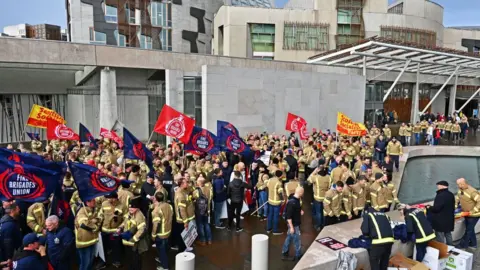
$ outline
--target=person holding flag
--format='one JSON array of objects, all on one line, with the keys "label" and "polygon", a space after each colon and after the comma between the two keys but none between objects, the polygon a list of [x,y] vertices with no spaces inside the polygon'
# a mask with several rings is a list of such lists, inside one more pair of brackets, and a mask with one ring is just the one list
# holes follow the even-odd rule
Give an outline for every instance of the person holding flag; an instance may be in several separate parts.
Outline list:
[{"label": "person holding flag", "polygon": [[78,255],[79,259],[79,270],[91,270],[93,266],[93,262],[94,260],[96,243],[98,242],[98,233],[100,229],[101,225],[101,220],[98,216],[98,213],[94,210],[96,210],[96,203],[95,198],[89,198],[84,201],[84,205],[78,212],[75,219],[76,245]]}]

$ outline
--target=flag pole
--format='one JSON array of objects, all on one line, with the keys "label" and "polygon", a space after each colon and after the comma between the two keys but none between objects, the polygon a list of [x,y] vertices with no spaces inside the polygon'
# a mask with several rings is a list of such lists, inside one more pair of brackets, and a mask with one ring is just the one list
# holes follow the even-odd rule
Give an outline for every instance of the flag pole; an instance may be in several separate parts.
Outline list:
[{"label": "flag pole", "polygon": [[153,129],[149,137],[146,145],[148,145],[150,142],[152,137],[153,137],[154,132]]}]

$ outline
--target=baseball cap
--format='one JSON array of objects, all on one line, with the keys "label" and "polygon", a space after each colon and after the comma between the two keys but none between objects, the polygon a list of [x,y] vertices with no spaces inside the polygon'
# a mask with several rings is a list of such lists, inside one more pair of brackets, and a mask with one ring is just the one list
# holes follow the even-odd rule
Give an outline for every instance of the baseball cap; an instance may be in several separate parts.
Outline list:
[{"label": "baseball cap", "polygon": [[32,243],[39,242],[40,240],[36,233],[28,233],[28,234],[24,236],[23,241],[23,246],[28,246],[30,244],[34,244]]}]

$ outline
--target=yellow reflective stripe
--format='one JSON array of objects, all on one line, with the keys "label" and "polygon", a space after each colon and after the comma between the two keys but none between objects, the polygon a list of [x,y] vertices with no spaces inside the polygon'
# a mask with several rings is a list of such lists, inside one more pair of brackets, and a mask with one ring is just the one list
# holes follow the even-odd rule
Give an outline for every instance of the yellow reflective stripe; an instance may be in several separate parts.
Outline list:
[{"label": "yellow reflective stripe", "polygon": [[33,221],[37,220],[32,216],[27,216],[27,220]]},{"label": "yellow reflective stripe", "polygon": [[319,196],[315,196],[313,197],[317,200],[323,200],[326,198],[324,197]]},{"label": "yellow reflective stripe", "polygon": [[151,221],[156,222],[158,221],[161,220],[160,217],[156,217]]},{"label": "yellow reflective stripe", "polygon": [[134,242],[138,242],[140,240],[135,236],[133,236],[133,240]]},{"label": "yellow reflective stripe", "polygon": [[78,223],[82,223],[84,221],[88,221],[88,218],[82,218],[78,220]]},{"label": "yellow reflective stripe", "polygon": [[338,196],[339,195],[335,195],[332,199],[333,200],[335,200]]},{"label": "yellow reflective stripe", "polygon": [[[375,227],[377,234],[378,240],[381,240],[382,239],[382,235],[377,222],[375,219],[374,215],[371,213],[368,214],[372,220],[373,223]],[[373,244],[373,241],[372,242]]]},{"label": "yellow reflective stripe", "polygon": [[115,211],[118,211],[120,214],[124,212],[120,209],[116,208],[115,207]]},{"label": "yellow reflective stripe", "polygon": [[388,237],[386,238],[378,239],[374,239],[372,240],[372,244],[378,244],[389,243],[394,242],[394,238],[392,237]]},{"label": "yellow reflective stripe", "polygon": [[[166,221],[164,218],[161,225],[161,232],[165,232],[165,225]],[[160,208],[159,210],[161,215],[164,216],[163,212]],[[158,218],[159,220],[161,219],[159,218]]]},{"label": "yellow reflective stripe", "polygon": [[325,204],[329,204],[332,202],[330,200],[326,199],[324,201]]},{"label": "yellow reflective stripe", "polygon": [[103,210],[111,210],[111,207],[103,207]]},{"label": "yellow reflective stripe", "polygon": [[353,198],[357,199],[359,197],[353,194],[353,196],[352,194]]},{"label": "yellow reflective stripe", "polygon": [[374,197],[377,197],[377,194],[372,192],[369,194]]},{"label": "yellow reflective stripe", "polygon": [[116,232],[118,230],[114,228],[112,229],[107,228],[103,227],[102,227],[102,231],[108,233]]},{"label": "yellow reflective stripe", "polygon": [[474,198],[473,200],[476,201],[477,201],[477,200],[479,196],[478,193]]},{"label": "yellow reflective stripe", "polygon": [[181,207],[186,207],[186,204],[182,203],[178,203],[178,206]]},{"label": "yellow reflective stripe", "polygon": [[164,236],[170,234],[171,231],[166,231],[168,232],[160,233],[156,234],[156,236]]},{"label": "yellow reflective stripe", "polygon": [[419,228],[421,235],[422,233],[422,238],[416,239],[417,244],[418,243],[422,243],[433,239],[434,237],[435,239],[435,234],[431,234],[428,236],[427,237],[418,219],[415,215],[410,213],[409,215],[414,219],[417,224],[418,229]]},{"label": "yellow reflective stripe", "polygon": [[360,189],[360,190],[358,194],[362,194],[363,193],[363,189]]},{"label": "yellow reflective stripe", "polygon": [[139,229],[143,227],[147,225],[145,224],[147,223],[143,222],[138,225],[137,226],[138,230]]},{"label": "yellow reflective stripe", "polygon": [[39,208],[37,209],[36,209],[32,212],[36,213],[39,212],[43,212],[43,209]]},{"label": "yellow reflective stripe", "polygon": [[347,198],[343,198],[343,202],[344,201],[348,202],[350,200]]},{"label": "yellow reflective stripe", "polygon": [[469,198],[471,198],[471,197],[468,193],[464,192],[463,194]]},{"label": "yellow reflective stripe", "polygon": [[38,232],[40,228],[41,227],[37,224],[34,228],[34,231]]},{"label": "yellow reflective stripe", "polygon": [[135,243],[125,240],[122,240],[123,245],[130,246],[134,246]]},{"label": "yellow reflective stripe", "polygon": [[98,240],[98,238],[92,239],[93,240],[82,242],[84,241],[78,241],[78,237],[76,241],[77,245],[88,245],[96,243]]}]

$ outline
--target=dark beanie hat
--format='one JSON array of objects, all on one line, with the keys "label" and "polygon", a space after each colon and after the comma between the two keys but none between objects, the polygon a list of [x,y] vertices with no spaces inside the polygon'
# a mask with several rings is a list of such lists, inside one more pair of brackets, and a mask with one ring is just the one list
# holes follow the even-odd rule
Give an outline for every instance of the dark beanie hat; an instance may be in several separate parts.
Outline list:
[{"label": "dark beanie hat", "polygon": [[448,187],[449,185],[447,181],[440,181],[436,183],[436,185],[440,185]]},{"label": "dark beanie hat", "polygon": [[377,180],[381,179],[384,175],[383,173],[376,173],[375,176],[375,180]]}]

